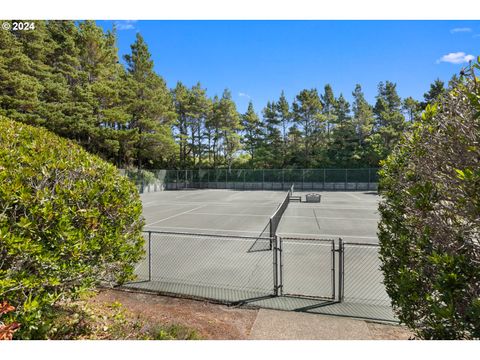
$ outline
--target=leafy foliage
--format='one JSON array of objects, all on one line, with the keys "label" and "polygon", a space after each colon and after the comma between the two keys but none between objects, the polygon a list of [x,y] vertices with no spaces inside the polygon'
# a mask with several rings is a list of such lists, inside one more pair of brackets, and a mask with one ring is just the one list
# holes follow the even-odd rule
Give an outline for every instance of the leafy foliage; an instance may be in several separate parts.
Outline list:
[{"label": "leafy foliage", "polygon": [[480,69],[478,62],[471,67],[466,76],[458,82],[456,88],[439,98],[439,102],[428,106],[420,121],[413,125],[412,132],[404,136],[399,145],[383,164],[380,183],[384,200],[380,205],[381,219],[379,234],[386,288],[401,321],[414,330],[419,337],[429,339],[480,339],[480,106],[480,83],[474,72]]},{"label": "leafy foliage", "polygon": [[0,299],[8,300],[18,310],[8,319],[23,324],[17,335],[22,338],[42,338],[48,331],[53,314],[52,307],[57,301],[70,298],[99,283],[114,284],[133,278],[133,266],[143,254],[141,203],[138,193],[133,184],[120,174],[115,167],[88,153],[80,147],[45,130],[0,117],[0,242]]}]

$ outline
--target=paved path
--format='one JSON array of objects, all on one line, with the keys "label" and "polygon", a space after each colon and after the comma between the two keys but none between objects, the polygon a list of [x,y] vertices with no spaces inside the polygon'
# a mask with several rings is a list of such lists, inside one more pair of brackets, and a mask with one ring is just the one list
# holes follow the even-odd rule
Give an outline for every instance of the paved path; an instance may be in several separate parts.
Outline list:
[{"label": "paved path", "polygon": [[406,329],[400,326],[382,324],[333,316],[301,313],[297,312],[260,309],[251,330],[249,339],[256,340],[353,340],[408,339],[411,335]]}]

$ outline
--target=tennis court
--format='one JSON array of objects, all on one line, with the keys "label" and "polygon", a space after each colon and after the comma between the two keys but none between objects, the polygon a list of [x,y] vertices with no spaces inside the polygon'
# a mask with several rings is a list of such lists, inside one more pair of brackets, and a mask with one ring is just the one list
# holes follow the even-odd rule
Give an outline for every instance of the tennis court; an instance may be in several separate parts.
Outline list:
[{"label": "tennis court", "polygon": [[[243,304],[289,310],[298,310],[386,320],[394,320],[382,282],[376,234],[379,216],[377,210],[379,198],[375,192],[321,192],[321,203],[305,203],[305,197],[309,192],[295,191],[293,195],[302,197],[302,202],[293,202],[286,191],[239,191],[223,189],[164,191],[141,194],[144,210],[147,260],[137,266],[138,281],[133,287],[170,294],[199,298],[207,298],[222,302]],[[284,212],[271,237],[271,218],[282,203]]]},{"label": "tennis court", "polygon": [[[270,217],[285,197],[286,191],[245,191],[223,190],[186,190],[182,191],[166,191],[142,194],[142,198],[147,230],[177,231],[191,233],[216,233],[224,235],[269,236],[264,232]],[[277,234],[284,236],[303,236],[343,238],[348,241],[364,243],[377,243],[376,231],[379,218],[377,208],[379,199],[375,192],[318,192],[322,195],[320,203],[290,202],[283,217]],[[295,195],[304,197],[310,192],[295,191]]]}]

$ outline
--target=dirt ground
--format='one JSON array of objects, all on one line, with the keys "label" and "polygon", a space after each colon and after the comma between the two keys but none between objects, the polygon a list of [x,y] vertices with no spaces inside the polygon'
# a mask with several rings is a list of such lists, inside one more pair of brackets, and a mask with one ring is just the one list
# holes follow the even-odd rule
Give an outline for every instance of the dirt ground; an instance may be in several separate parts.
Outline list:
[{"label": "dirt ground", "polygon": [[[144,293],[110,289],[101,291],[91,301],[95,303],[106,303],[119,302],[130,312],[150,322],[165,325],[180,325],[196,330],[202,339],[240,340],[251,339],[250,335],[259,310],[253,309],[236,308],[202,301],[170,297]],[[403,327],[395,325],[389,325],[366,321],[370,339],[383,340],[406,340],[412,337],[411,333]],[[339,317],[337,321],[343,321]]]},{"label": "dirt ground", "polygon": [[117,301],[124,305],[130,312],[152,321],[152,322],[167,325],[182,325],[196,330],[200,336],[204,339],[243,340],[248,338],[249,334],[257,315],[258,310],[250,309],[239,309],[201,301],[177,298],[134,292],[130,292],[115,290],[103,290],[91,301],[109,303]]}]

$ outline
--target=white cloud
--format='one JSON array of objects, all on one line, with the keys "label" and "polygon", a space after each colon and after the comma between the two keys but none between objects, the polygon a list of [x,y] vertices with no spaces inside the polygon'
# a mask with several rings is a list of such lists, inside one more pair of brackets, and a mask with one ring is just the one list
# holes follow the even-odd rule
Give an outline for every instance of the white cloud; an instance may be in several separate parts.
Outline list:
[{"label": "white cloud", "polygon": [[476,34],[472,36],[475,38],[480,37],[480,34]]},{"label": "white cloud", "polygon": [[116,21],[115,23],[117,30],[121,31],[122,30],[130,30],[135,29],[135,26],[136,20],[126,20],[122,21]]},{"label": "white cloud", "polygon": [[470,32],[473,30],[470,28],[463,27],[465,28],[458,28],[450,29],[452,30],[449,32],[453,33],[466,32]]},{"label": "white cloud", "polygon": [[245,97],[249,99],[251,99],[250,95],[247,94],[242,92],[239,92],[238,95],[240,97]]},{"label": "white cloud", "polygon": [[454,53],[450,53],[441,57],[438,61],[437,59],[437,64],[441,62],[446,62],[456,64],[467,63],[475,58],[474,57],[473,55],[467,55],[466,53],[462,52],[456,52]]}]

